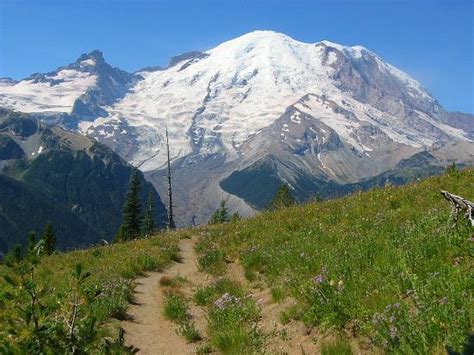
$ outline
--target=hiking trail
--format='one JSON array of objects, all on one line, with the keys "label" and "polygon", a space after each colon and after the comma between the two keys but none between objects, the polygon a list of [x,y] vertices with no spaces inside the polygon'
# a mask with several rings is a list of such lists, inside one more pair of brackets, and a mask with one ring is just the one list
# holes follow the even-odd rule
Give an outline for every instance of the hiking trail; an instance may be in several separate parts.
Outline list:
[{"label": "hiking trail", "polygon": [[198,270],[194,248],[198,238],[196,236],[190,239],[182,239],[179,243],[181,262],[174,262],[167,268],[160,272],[150,272],[135,281],[136,285],[134,292],[134,302],[129,307],[127,313],[131,319],[121,322],[121,326],[125,331],[125,339],[127,345],[132,345],[139,349],[139,353],[144,355],[149,354],[190,354],[195,353],[196,344],[187,344],[184,338],[176,332],[177,327],[176,324],[166,319],[163,312],[163,304],[165,296],[160,288],[159,281],[164,276],[171,277],[180,276],[189,280],[197,281],[205,279],[205,275],[201,274]]}]

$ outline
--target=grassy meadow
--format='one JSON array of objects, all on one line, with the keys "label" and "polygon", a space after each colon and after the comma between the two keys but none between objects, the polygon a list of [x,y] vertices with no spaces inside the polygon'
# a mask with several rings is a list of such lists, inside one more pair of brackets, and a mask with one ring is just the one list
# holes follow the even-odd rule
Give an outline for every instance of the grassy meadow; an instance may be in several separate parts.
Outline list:
[{"label": "grassy meadow", "polygon": [[[373,348],[388,353],[411,354],[462,352],[473,329],[473,285],[474,229],[462,221],[455,225],[450,217],[451,207],[440,194],[441,188],[474,201],[474,170],[468,169],[460,172],[455,171],[405,186],[380,188],[339,199],[285,208],[274,212],[263,212],[253,218],[222,224],[159,234],[151,238],[42,257],[34,270],[34,280],[24,283],[24,290],[15,290],[15,276],[11,268],[0,264],[0,276],[12,282],[0,282],[0,353],[35,352],[35,345],[28,342],[33,332],[28,312],[20,303],[29,299],[24,291],[36,290],[40,298],[39,313],[46,328],[59,334],[67,334],[68,317],[76,304],[85,323],[77,324],[82,330],[96,323],[98,329],[92,338],[83,338],[86,352],[121,353],[134,350],[124,348],[117,321],[125,318],[128,305],[132,300],[134,279],[146,271],[160,270],[173,260],[179,260],[178,240],[198,233],[201,237],[196,247],[199,271],[212,275],[208,284],[198,287],[187,300],[179,293],[180,279],[163,279],[160,286],[169,288],[164,308],[165,317],[180,326],[178,331],[189,343],[198,342],[201,338],[188,314],[190,305],[206,308],[207,330],[206,343],[199,345],[198,354],[217,350],[223,353],[265,353],[265,336],[257,326],[262,313],[258,302],[246,296],[247,290],[242,284],[225,276],[228,263],[235,261],[242,265],[247,283],[270,289],[273,301],[279,303],[288,298],[295,300],[294,305],[281,312],[279,321],[284,324],[296,319],[321,334],[335,334],[337,341],[320,349],[325,354],[351,354],[350,341],[367,338]],[[65,325],[63,331],[52,328],[51,322]]]},{"label": "grassy meadow", "polygon": [[252,282],[262,282],[272,289],[272,294],[277,300],[289,297],[296,299],[297,305],[281,313],[281,321],[300,320],[310,327],[316,327],[320,331],[339,333],[346,338],[368,338],[373,345],[390,353],[425,353],[453,351],[462,351],[473,328],[473,281],[474,229],[463,222],[454,226],[450,216],[450,206],[439,193],[444,189],[474,201],[474,169],[446,174],[402,187],[385,187],[335,200],[292,207],[275,212],[266,212],[250,219],[208,228],[198,246],[201,267],[216,275],[223,271],[227,262],[238,259],[245,269],[245,277]]},{"label": "grassy meadow", "polygon": [[[71,304],[75,302],[71,298],[74,292],[76,265],[81,265],[82,274],[90,273],[81,286],[82,297],[78,297],[80,308],[77,316],[94,323],[95,329],[93,339],[83,339],[89,345],[85,350],[92,352],[103,351],[104,339],[115,339],[118,335],[118,320],[126,319],[126,311],[133,294],[133,280],[144,272],[160,270],[172,261],[179,259],[178,240],[185,235],[183,231],[156,235],[152,238],[136,240],[126,243],[115,244],[41,257],[39,263],[34,270],[34,279],[30,281],[30,273],[25,274],[28,283],[22,284],[22,289],[34,288],[38,294],[38,303],[45,308],[37,311],[40,316],[39,322],[44,325],[44,337],[52,341],[54,336],[61,336],[61,332],[51,323],[68,324],[68,318],[71,313]],[[27,327],[24,318],[28,308],[29,297],[15,287],[3,280],[0,284],[0,340],[0,353],[21,353],[25,351],[32,352],[37,351],[31,341],[34,330],[30,320]],[[14,283],[19,283],[19,277],[13,273],[13,269],[0,265],[0,277],[12,278]],[[15,296],[17,302],[13,302],[11,295]],[[120,346],[117,351],[125,352]],[[26,306],[20,309],[22,303]],[[45,348],[54,346],[50,344]]]}]

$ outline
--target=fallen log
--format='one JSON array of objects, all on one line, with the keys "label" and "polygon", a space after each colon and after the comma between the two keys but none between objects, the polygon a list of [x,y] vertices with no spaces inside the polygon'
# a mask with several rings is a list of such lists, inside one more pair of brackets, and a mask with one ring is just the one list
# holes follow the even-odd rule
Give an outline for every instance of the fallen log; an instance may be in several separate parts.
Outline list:
[{"label": "fallen log", "polygon": [[471,224],[474,228],[474,203],[469,201],[462,197],[451,193],[447,191],[441,190],[441,193],[446,200],[452,205],[452,216],[455,222],[457,222],[459,214],[465,212],[465,218],[470,221]]}]

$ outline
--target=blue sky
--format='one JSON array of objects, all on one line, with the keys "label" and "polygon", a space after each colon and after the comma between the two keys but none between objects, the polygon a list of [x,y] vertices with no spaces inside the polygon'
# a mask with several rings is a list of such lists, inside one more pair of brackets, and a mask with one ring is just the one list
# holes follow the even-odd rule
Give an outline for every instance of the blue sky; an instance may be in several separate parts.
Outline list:
[{"label": "blue sky", "polygon": [[82,53],[95,49],[102,50],[108,62],[123,69],[131,71],[147,66],[166,64],[171,56],[191,50],[204,50],[255,29],[266,29],[285,33],[296,39],[307,42],[315,42],[325,39],[345,45],[361,44],[379,54],[382,58],[418,79],[440,102],[446,109],[474,113],[474,12],[472,0],[351,0],[314,1],[242,0],[236,1],[174,0],[132,0],[90,1],[66,0],[62,1],[40,0],[0,0],[0,75],[20,79],[34,72],[46,72],[73,61]]}]

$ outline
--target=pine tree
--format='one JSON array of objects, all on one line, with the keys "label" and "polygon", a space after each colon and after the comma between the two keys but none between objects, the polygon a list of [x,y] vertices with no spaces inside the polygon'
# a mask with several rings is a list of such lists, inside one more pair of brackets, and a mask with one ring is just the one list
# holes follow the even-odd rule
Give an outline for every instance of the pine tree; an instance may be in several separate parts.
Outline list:
[{"label": "pine tree", "polygon": [[36,234],[34,231],[30,231],[27,236],[28,243],[27,246],[27,256],[32,255],[34,254],[34,250],[36,246]]},{"label": "pine tree", "polygon": [[56,240],[55,232],[52,224],[51,223],[47,223],[47,224],[41,238],[43,241],[43,249],[46,254],[50,255],[54,252],[55,248]]},{"label": "pine tree", "polygon": [[148,195],[147,204],[145,209],[143,218],[142,223],[142,235],[147,236],[151,235],[154,232],[155,228],[155,218],[154,220],[155,212],[155,206],[153,193],[151,190]]},{"label": "pine tree", "polygon": [[282,184],[276,193],[274,197],[270,202],[268,206],[268,209],[273,210],[275,210],[287,207],[294,205],[296,201],[289,188],[286,184]]},{"label": "pine tree", "polygon": [[116,241],[122,241],[131,240],[140,237],[140,225],[141,205],[139,196],[140,190],[139,172],[135,169],[131,175],[129,186],[123,210],[122,224],[115,238]]},{"label": "pine tree", "polygon": [[213,214],[209,223],[211,224],[215,224],[229,222],[230,218],[229,214],[228,209],[224,200],[222,200],[220,204],[220,206]]}]

